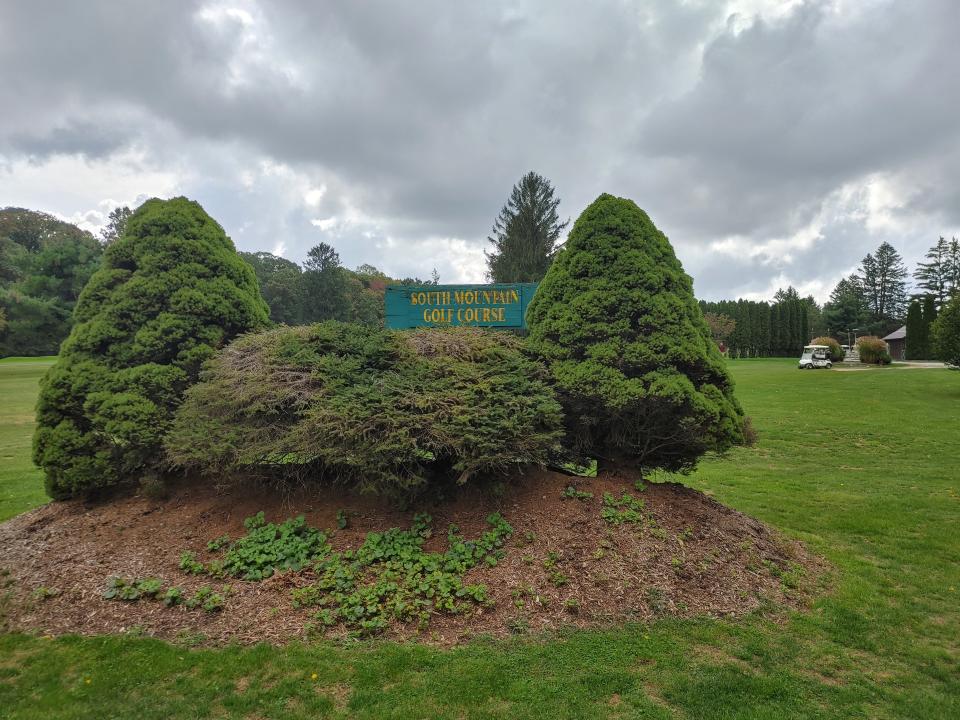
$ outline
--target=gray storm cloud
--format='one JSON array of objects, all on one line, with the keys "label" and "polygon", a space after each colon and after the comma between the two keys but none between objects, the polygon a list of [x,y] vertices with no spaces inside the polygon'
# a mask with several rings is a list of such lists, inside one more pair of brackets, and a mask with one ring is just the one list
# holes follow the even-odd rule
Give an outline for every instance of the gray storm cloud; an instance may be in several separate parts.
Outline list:
[{"label": "gray storm cloud", "polygon": [[6,99],[0,118],[0,204],[25,205],[71,217],[87,217],[110,203],[157,192],[183,192],[204,204],[244,249],[279,250],[298,261],[316,241],[332,242],[350,266],[369,261],[397,275],[427,275],[435,265],[447,280],[482,278],[485,234],[514,181],[529,168],[547,175],[557,187],[563,215],[573,217],[601,191],[634,198],[670,237],[702,297],[763,296],[785,281],[823,297],[836,280],[883,240],[890,240],[912,262],[941,234],[958,233],[959,94],[954,90],[960,55],[953,33],[960,24],[960,5],[950,0],[783,3],[732,2],[462,3],[237,2],[7,3],[0,6],[0,80]]}]

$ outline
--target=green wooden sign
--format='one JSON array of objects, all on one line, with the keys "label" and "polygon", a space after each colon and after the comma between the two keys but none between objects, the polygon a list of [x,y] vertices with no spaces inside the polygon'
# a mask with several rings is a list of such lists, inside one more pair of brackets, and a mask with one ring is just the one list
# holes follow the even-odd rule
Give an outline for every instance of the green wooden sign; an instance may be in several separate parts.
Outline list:
[{"label": "green wooden sign", "polygon": [[517,283],[513,284],[467,285],[424,285],[420,286],[390,285],[385,290],[385,310],[386,328],[399,329],[419,327],[472,326],[515,328],[526,328],[525,318],[527,307],[537,289],[537,283]]}]

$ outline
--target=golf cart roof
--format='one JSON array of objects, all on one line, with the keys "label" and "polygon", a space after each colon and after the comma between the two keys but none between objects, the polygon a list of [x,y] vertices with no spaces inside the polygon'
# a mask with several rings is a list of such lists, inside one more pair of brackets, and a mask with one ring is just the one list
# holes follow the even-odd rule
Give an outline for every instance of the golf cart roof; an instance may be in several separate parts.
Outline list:
[{"label": "golf cart roof", "polygon": [[804,347],[804,350],[811,349],[827,349],[830,347],[826,345],[808,345]]}]

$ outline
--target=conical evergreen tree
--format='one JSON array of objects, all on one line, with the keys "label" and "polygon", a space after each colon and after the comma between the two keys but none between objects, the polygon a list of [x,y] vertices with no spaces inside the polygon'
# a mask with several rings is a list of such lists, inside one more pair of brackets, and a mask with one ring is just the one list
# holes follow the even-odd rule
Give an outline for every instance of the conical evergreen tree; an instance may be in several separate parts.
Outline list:
[{"label": "conical evergreen tree", "polygon": [[268,309],[259,292],[253,268],[241,259],[224,231],[198,204],[182,197],[166,201],[154,199],[143,204],[128,220],[122,235],[107,247],[101,269],[92,276],[82,292],[74,313],[74,328],[62,346],[57,362],[42,380],[34,442],[34,461],[45,470],[47,491],[54,499],[86,494],[163,467],[161,442],[185,388],[197,379],[202,363],[234,336],[268,323]]},{"label": "conical evergreen tree", "polygon": [[920,301],[915,299],[909,304],[906,320],[906,334],[905,351],[907,360],[925,359],[925,347],[928,342],[927,326],[924,321]]},{"label": "conical evergreen tree", "polygon": [[528,311],[529,346],[549,362],[566,412],[568,441],[575,450],[605,458],[631,459],[648,468],[690,469],[707,450],[721,451],[743,441],[743,413],[733,393],[733,383],[693,294],[691,278],[685,274],[668,240],[633,201],[603,194],[579,216],[565,246],[543,280]]},{"label": "conical evergreen tree", "polygon": [[923,320],[925,331],[924,359],[934,359],[933,343],[932,339],[931,328],[937,317],[937,303],[935,298],[930,295],[924,296],[923,307]]}]

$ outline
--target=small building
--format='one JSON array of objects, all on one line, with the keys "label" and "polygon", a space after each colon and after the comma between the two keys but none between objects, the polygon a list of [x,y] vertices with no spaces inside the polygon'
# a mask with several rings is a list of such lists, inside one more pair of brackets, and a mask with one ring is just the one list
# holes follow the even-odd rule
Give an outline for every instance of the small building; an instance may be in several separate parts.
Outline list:
[{"label": "small building", "polygon": [[903,326],[881,339],[888,343],[890,358],[895,361],[901,361],[905,360],[906,326]]}]

